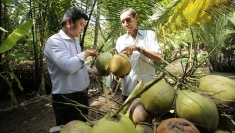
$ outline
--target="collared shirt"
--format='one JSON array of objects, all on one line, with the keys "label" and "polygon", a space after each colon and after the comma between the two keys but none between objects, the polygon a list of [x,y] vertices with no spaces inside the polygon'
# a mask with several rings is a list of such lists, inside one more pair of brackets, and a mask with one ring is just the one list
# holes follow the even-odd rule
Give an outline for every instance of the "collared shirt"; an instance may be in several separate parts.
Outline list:
[{"label": "collared shirt", "polygon": [[49,72],[52,84],[52,94],[67,94],[79,91],[81,91],[85,90],[88,86],[90,81],[89,79],[88,70],[89,68],[84,65],[84,54],[82,54],[82,51],[77,38],[75,38],[75,42],[61,30],[60,29],[59,33],[55,34],[48,39],[45,46],[44,50],[44,54],[46,58],[48,71]]},{"label": "collared shirt", "polygon": [[[129,96],[132,91],[140,80],[141,80],[145,83],[152,80],[153,75],[155,75],[155,69],[153,66],[153,61],[137,51],[134,51],[132,55],[130,57],[131,65],[131,70],[129,74],[124,78],[122,80],[122,94],[126,96]],[[117,42],[116,43],[116,48],[118,52],[119,52],[127,46],[135,45],[145,47],[143,48],[153,50],[161,54],[161,49],[159,45],[155,34],[154,31],[150,30],[138,30],[136,39],[135,40],[127,33],[118,38]]]}]

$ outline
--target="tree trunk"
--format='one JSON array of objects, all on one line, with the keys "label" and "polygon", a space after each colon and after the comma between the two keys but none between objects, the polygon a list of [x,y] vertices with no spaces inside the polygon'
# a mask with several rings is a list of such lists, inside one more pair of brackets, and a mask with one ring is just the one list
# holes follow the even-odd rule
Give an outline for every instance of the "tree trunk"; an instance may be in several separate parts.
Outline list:
[{"label": "tree trunk", "polygon": [[[2,3],[3,5],[2,0],[0,0],[0,27],[4,27],[2,25],[2,19],[3,21],[2,16],[2,12],[3,14],[2,7]],[[3,33],[1,29],[0,32],[0,45],[1,45]],[[2,61],[2,55],[0,52],[0,64]],[[0,65],[0,72],[2,72],[2,68]]]},{"label": "tree trunk", "polygon": [[95,0],[92,6],[91,12],[90,12],[88,21],[86,26],[85,27],[81,41],[81,45],[80,43],[81,47],[82,51],[84,47],[84,42],[86,31],[88,27],[90,19],[91,19],[92,13],[96,4],[97,0]]},{"label": "tree trunk", "polygon": [[97,49],[98,37],[100,22],[99,24],[100,18],[100,11],[98,1],[97,3],[97,11],[95,25],[95,30],[94,43],[93,48],[96,49]]},{"label": "tree trunk", "polygon": [[33,45],[34,53],[35,69],[35,75],[34,79],[36,80],[34,80],[37,88],[39,84],[37,83],[40,83],[41,77],[41,75],[39,75],[40,68],[39,65],[40,62],[39,61],[38,48],[39,50],[37,43],[38,45],[37,39],[36,24],[37,26],[36,16],[35,3],[37,3],[33,0],[33,1],[30,0],[30,16],[34,21],[32,28],[32,35]]},{"label": "tree trunk", "polygon": [[39,4],[39,12],[38,10],[39,14],[38,25],[40,37],[40,50],[39,48],[40,52],[38,53],[40,53],[39,57],[40,63],[40,69],[39,74],[41,78],[41,84],[39,90],[40,88],[40,95],[44,95],[46,94],[45,87],[45,77],[44,72],[45,72],[44,70],[45,66],[44,68],[43,55],[43,49],[45,45],[46,31],[45,27],[46,27],[45,23],[43,22],[46,22],[46,15],[47,17],[46,13],[48,8],[46,6],[43,10],[41,4]]}]

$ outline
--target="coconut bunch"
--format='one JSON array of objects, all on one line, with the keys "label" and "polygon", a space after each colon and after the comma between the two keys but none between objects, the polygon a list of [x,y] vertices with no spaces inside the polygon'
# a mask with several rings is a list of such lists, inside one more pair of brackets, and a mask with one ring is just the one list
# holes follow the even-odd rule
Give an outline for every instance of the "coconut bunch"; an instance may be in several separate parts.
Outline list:
[{"label": "coconut bunch", "polygon": [[[215,75],[204,76],[199,79],[197,92],[193,89],[179,89],[177,85],[172,84],[172,80],[164,74],[145,84],[141,80],[131,94],[118,110],[114,112],[110,109],[108,114],[96,121],[95,125],[88,126],[81,122],[73,123],[74,126],[64,126],[63,132],[70,133],[74,133],[71,131],[85,128],[83,132],[86,133],[118,133],[122,132],[139,133],[172,133],[176,132],[189,133],[210,133],[217,132],[215,133],[225,132],[225,133],[234,129],[234,126],[228,118],[222,115],[217,105],[226,104],[230,105],[233,99],[218,101],[220,97],[212,100],[212,92],[217,90],[213,86],[223,85],[223,89],[224,88],[229,88],[224,85],[230,85],[231,87],[230,94],[232,89],[235,89],[233,85],[235,83],[224,77],[216,77],[216,81],[214,81]],[[204,82],[203,82],[206,78],[206,83],[209,87],[210,91],[205,91]],[[105,95],[107,98],[107,89],[104,88]],[[227,90],[220,91],[224,93],[228,91]],[[228,98],[231,94],[228,95],[224,98]],[[224,127],[219,126],[220,122]],[[213,79],[212,82],[207,79]],[[213,97],[217,97],[214,93]],[[222,131],[226,129],[228,131]]]},{"label": "coconut bunch", "polygon": [[175,111],[176,117],[183,118],[193,123],[197,127],[199,128],[201,132],[215,132],[215,130],[221,129],[226,130],[231,132],[235,130],[234,121],[234,113],[235,105],[234,107],[235,97],[235,81],[232,80],[226,77],[215,75],[206,75],[204,74],[198,77],[196,77],[194,72],[196,72],[197,66],[193,69],[182,71],[182,75],[180,80],[173,76],[168,76],[172,79],[176,79],[176,83],[173,85],[175,89],[175,94],[174,105],[172,109]]},{"label": "coconut bunch", "polygon": [[[202,132],[212,132],[218,129],[222,129],[230,131],[234,131],[235,127],[232,119],[228,120],[229,119],[225,120],[222,116],[226,116],[228,117],[233,115],[229,113],[234,111],[235,82],[232,80],[226,77],[214,75],[207,75],[199,78],[198,84],[196,88],[190,87],[192,89],[186,88],[183,90],[178,89],[176,92],[175,109],[177,117],[183,118],[189,121],[194,123],[197,127],[201,129]],[[226,124],[222,122],[221,121],[227,121]]]},{"label": "coconut bunch", "polygon": [[[170,64],[166,68],[171,71],[163,70],[164,72],[155,79],[143,85],[138,85],[133,91],[124,104],[126,105],[122,111],[125,115],[129,117],[135,125],[141,124],[148,125],[152,125],[158,123],[156,126],[150,126],[156,132],[164,132],[164,133],[181,131],[190,132],[200,132],[207,133],[220,132],[220,130],[231,131],[229,132],[235,131],[235,127],[233,119],[235,107],[234,105],[235,99],[235,81],[232,80],[226,77],[214,75],[207,75],[208,72],[205,73],[200,71],[197,67],[191,69],[178,71],[174,65]],[[187,69],[187,64],[183,67],[180,67]],[[181,119],[174,119],[179,118]]]},{"label": "coconut bunch", "polygon": [[[229,78],[223,76],[215,75],[209,75],[209,69],[202,71],[199,66],[204,63],[202,62],[198,65],[189,65],[189,59],[180,59],[181,66],[174,62],[166,66],[165,69],[171,79],[175,81],[174,87],[176,91],[175,92],[176,95],[175,100],[174,110],[176,113],[177,117],[183,118],[188,120],[192,122],[204,132],[212,132],[217,129],[221,129],[231,131],[229,132],[235,131],[234,113],[235,107],[235,82]],[[193,62],[194,60],[190,61]]]},{"label": "coconut bunch", "polygon": [[[174,105],[175,93],[174,87],[173,87],[168,83],[166,81],[163,77],[163,75],[154,80],[147,83],[143,85],[142,81],[141,80],[138,84],[124,103],[124,105],[127,104],[128,109],[125,108],[121,111],[124,113],[135,123],[136,127],[140,125],[142,125],[142,129],[136,128],[138,132],[139,133],[156,133],[154,132],[162,133],[186,131],[194,131],[192,130],[198,131],[194,133],[199,133],[198,129],[190,122],[185,119],[181,118],[176,120],[176,118],[175,118],[171,120],[170,118],[175,116],[171,113],[169,113],[173,106]],[[157,117],[165,114],[168,113],[168,116],[163,119],[167,119],[169,118],[168,122],[160,123],[162,124],[158,126],[154,126],[155,119],[159,119]],[[130,105],[126,103],[130,102],[128,101],[132,101]],[[136,96],[141,96],[137,98],[136,97]],[[174,128],[177,127],[178,125],[178,128]]]},{"label": "coconut bunch", "polygon": [[97,56],[95,65],[97,70],[103,74],[106,75],[110,73],[110,72],[114,75],[118,77],[124,77],[130,72],[131,68],[131,64],[128,56],[125,54],[119,53],[121,54],[116,54],[112,55],[110,52],[106,52],[102,53]]},{"label": "coconut bunch", "polygon": [[[145,84],[141,80],[127,99],[118,110],[113,111],[110,106],[109,99],[107,95],[107,90],[104,86],[103,88],[109,110],[108,114],[104,115],[101,119],[97,120],[95,124],[91,126],[91,133],[168,133],[172,133],[176,132],[187,133],[216,133],[229,131],[230,132],[234,131],[235,127],[231,118],[234,113],[235,89],[235,82],[228,78],[222,76],[208,75],[205,73],[200,73],[197,67],[193,66],[188,70],[189,65],[186,60],[185,65],[179,69],[172,64],[170,64],[163,69],[161,74],[151,81]],[[120,54],[110,55],[110,53],[104,53],[104,55],[100,54],[97,58],[97,65],[96,66],[99,71],[105,70],[104,73],[109,72],[113,73],[115,76],[120,77],[124,76],[129,73],[131,66],[127,56]]]},{"label": "coconut bunch", "polygon": [[[143,83],[141,80],[138,84],[127,99],[123,104],[123,106],[126,106],[120,111],[130,118],[135,125],[136,125],[136,129],[138,133],[166,133],[181,132],[186,131],[184,132],[200,133],[200,132],[196,127],[194,124],[187,120],[182,118],[173,118],[176,116],[172,113],[169,113],[171,109],[172,109],[174,105],[175,93],[174,87],[172,87],[162,76],[158,78],[143,85]],[[164,118],[164,119],[168,119],[167,121],[163,122],[161,122],[161,124],[157,126],[154,123],[156,122],[157,116],[165,115],[166,113],[169,115]],[[135,98],[137,97],[135,96],[141,96],[139,97]],[[131,104],[128,103],[130,102]]]}]

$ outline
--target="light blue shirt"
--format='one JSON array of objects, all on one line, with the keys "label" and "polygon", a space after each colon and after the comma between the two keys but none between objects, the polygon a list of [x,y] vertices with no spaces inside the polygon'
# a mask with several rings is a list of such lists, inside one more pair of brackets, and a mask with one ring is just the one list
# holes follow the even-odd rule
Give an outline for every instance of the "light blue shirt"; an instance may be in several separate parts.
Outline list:
[{"label": "light blue shirt", "polygon": [[[145,83],[151,80],[152,80],[154,74],[155,76],[155,68],[151,65],[153,65],[153,61],[137,51],[134,51],[132,55],[128,58],[130,58],[131,66],[131,70],[129,74],[124,78],[122,78],[122,94],[126,96],[129,96],[132,91],[140,80],[143,80],[144,84]],[[147,49],[153,50],[161,54],[161,49],[159,45],[154,31],[150,30],[138,30],[136,39],[135,40],[129,35],[127,33],[119,37],[116,43],[116,48],[118,52],[119,52],[127,46],[138,45],[136,46],[141,46]]]},{"label": "light blue shirt", "polygon": [[60,32],[50,37],[47,41],[44,50],[44,54],[46,58],[48,71],[49,72],[52,84],[52,94],[67,94],[79,91],[81,91],[85,90],[88,86],[90,82],[89,78],[88,71],[90,68],[85,66],[84,61],[84,54],[82,54],[82,51],[77,38],[74,41],[61,30],[60,31]]}]

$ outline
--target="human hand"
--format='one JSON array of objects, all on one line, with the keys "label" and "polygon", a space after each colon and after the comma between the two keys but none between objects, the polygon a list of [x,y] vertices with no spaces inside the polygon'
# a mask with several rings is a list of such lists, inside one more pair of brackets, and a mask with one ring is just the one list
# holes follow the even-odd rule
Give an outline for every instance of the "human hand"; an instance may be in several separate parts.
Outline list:
[{"label": "human hand", "polygon": [[94,57],[98,55],[99,53],[94,49],[89,49],[84,51],[87,56],[93,56]]},{"label": "human hand", "polygon": [[128,56],[132,55],[134,50],[135,51],[136,51],[140,48],[138,46],[134,45],[132,46],[128,46],[123,49],[123,51],[122,49],[120,53],[126,54]]},{"label": "human hand", "polygon": [[102,72],[96,71],[98,72],[97,76],[107,76],[111,73],[110,72],[104,73],[100,73]]},{"label": "human hand", "polygon": [[109,73],[102,73],[97,70],[91,69],[87,72],[89,72],[89,74],[93,74],[99,76],[107,76],[111,73],[107,72]]}]

